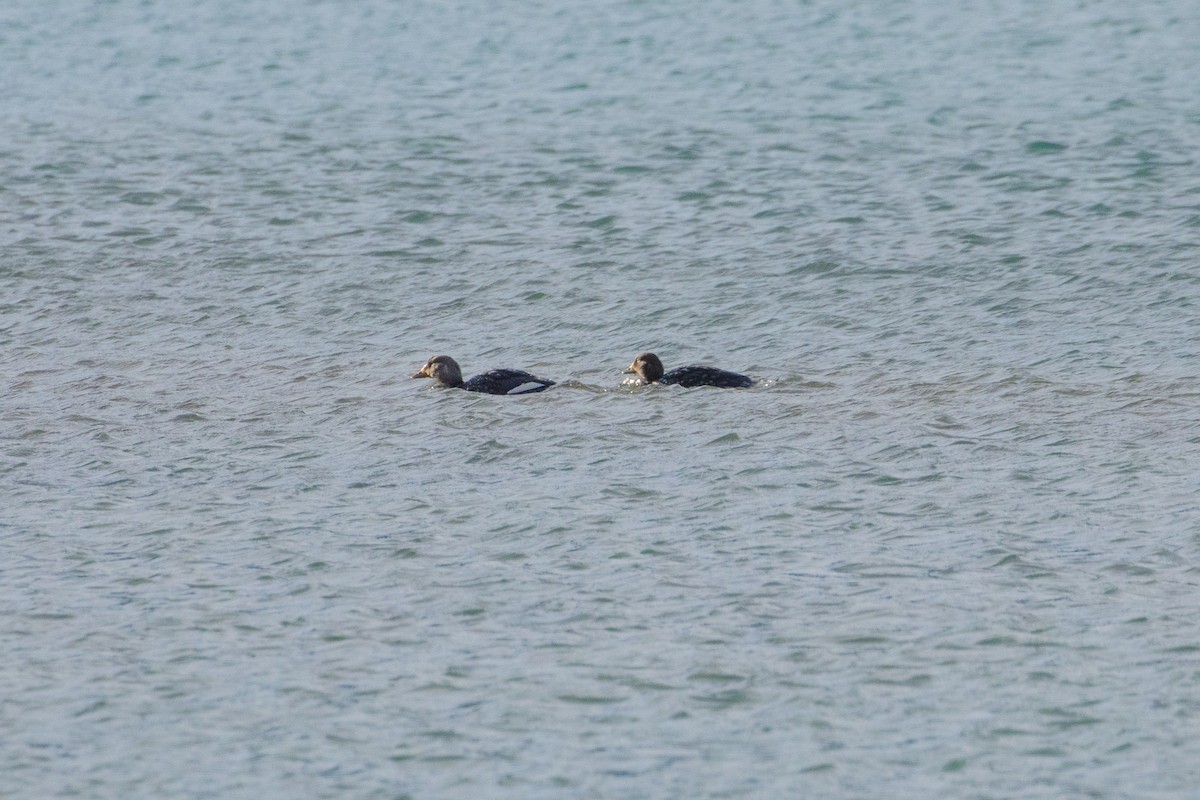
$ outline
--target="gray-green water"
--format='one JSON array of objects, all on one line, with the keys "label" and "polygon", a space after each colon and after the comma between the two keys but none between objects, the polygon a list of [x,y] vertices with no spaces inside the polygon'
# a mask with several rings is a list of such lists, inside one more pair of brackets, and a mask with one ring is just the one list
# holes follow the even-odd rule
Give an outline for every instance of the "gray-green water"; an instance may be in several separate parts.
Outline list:
[{"label": "gray-green water", "polygon": [[[1192,2],[597,2],[528,3],[14,2],[0,11],[0,796],[115,798],[1192,798],[1200,781],[1200,522],[1195,497],[1200,441],[1200,170],[1200,10]],[[503,399],[435,389],[406,376],[437,351],[457,356],[469,375],[494,366],[523,367],[563,382],[547,394]],[[619,370],[648,348],[672,365],[709,362],[761,380],[747,391],[621,387]]]}]

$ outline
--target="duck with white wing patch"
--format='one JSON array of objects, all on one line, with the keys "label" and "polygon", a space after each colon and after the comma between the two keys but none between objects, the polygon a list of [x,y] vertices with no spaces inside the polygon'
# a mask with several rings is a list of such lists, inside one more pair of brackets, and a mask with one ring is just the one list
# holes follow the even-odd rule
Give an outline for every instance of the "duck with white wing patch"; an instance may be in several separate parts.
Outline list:
[{"label": "duck with white wing patch", "polygon": [[471,392],[499,395],[516,395],[540,392],[554,385],[554,381],[538,377],[521,370],[501,368],[482,373],[464,381],[460,366],[453,358],[443,355],[436,355],[429,358],[426,362],[411,378],[432,378],[437,386],[448,388],[458,388]]}]

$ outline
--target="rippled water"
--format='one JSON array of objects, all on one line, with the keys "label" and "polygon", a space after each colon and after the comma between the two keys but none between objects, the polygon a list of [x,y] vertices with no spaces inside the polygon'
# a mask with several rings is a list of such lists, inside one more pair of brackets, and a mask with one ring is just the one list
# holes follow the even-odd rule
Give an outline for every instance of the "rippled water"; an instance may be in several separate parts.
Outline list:
[{"label": "rippled water", "polygon": [[[1200,522],[1194,499],[1200,436],[1200,185],[1199,12],[1191,3],[608,2],[444,4],[230,2],[42,4],[16,0],[0,12],[0,376],[0,608],[0,797],[720,798],[725,797],[1191,798],[1200,782]],[[434,352],[455,355],[468,373],[515,366],[561,381],[548,393],[509,399],[438,390],[406,376]],[[672,366],[704,362],[756,376],[746,391],[622,386],[620,369],[650,348]]]}]

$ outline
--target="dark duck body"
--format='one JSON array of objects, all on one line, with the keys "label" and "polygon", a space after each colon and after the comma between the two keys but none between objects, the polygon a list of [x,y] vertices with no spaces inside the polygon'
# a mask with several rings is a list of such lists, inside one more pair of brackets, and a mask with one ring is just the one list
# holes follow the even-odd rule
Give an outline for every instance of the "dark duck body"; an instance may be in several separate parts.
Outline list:
[{"label": "dark duck body", "polygon": [[459,364],[450,356],[439,355],[431,357],[411,378],[432,378],[438,386],[463,389],[472,392],[499,395],[513,395],[533,393],[543,391],[553,385],[554,381],[541,378],[524,371],[512,369],[496,369],[474,376],[464,382]]},{"label": "dark duck body", "polygon": [[665,372],[661,361],[654,353],[642,353],[636,357],[633,363],[624,372],[638,375],[643,382],[679,385],[685,387],[709,386],[727,388],[745,388],[753,385],[753,380],[748,376],[707,366],[689,366],[681,367]]}]

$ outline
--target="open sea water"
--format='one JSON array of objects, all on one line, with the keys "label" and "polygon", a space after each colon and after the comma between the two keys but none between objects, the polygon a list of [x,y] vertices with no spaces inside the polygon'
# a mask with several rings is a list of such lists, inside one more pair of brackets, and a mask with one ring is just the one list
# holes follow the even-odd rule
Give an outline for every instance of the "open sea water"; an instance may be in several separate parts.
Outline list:
[{"label": "open sea water", "polygon": [[[1193,0],[956,2],[595,0],[466,2],[199,0],[195,2],[6,0],[0,25],[0,798],[32,798],[1075,798],[1185,800],[1200,788],[1200,165],[1200,8]],[[439,389],[407,377],[432,353],[454,355],[468,375],[506,365],[560,381],[551,392],[513,399]],[[623,385],[620,370],[642,351],[753,374],[758,385],[745,391]]]}]

